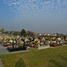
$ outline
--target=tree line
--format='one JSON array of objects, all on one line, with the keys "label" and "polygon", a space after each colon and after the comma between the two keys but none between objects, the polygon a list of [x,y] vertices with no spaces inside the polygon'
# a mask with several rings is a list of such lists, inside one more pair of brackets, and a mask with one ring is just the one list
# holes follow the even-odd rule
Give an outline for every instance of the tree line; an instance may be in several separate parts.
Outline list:
[{"label": "tree line", "polygon": [[20,31],[4,31],[4,29],[3,27],[0,31],[1,32],[7,34],[17,35],[22,36],[34,36],[34,32],[28,31],[27,31],[24,29],[23,29]]}]

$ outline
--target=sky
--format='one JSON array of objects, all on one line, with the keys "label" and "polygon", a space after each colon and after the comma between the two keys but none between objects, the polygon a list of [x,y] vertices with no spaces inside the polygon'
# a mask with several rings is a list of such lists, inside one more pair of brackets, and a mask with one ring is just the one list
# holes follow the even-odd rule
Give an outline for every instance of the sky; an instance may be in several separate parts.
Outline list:
[{"label": "sky", "polygon": [[4,28],[5,31],[21,31],[23,29],[34,32],[39,33],[60,33],[67,34],[67,0],[0,0],[0,29],[3,28]]}]

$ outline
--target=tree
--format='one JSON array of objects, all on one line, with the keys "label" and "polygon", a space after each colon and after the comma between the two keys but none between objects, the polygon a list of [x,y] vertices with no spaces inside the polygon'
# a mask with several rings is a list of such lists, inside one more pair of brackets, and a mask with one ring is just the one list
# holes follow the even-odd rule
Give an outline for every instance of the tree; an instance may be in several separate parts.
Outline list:
[{"label": "tree", "polygon": [[23,29],[22,29],[20,34],[22,35],[20,36],[26,36],[26,31]]},{"label": "tree", "polygon": [[30,36],[34,36],[34,32],[28,31],[27,30],[27,35]]},{"label": "tree", "polygon": [[17,32],[17,35],[20,35],[20,32]]},{"label": "tree", "polygon": [[4,33],[4,28],[3,29],[2,27],[1,32]]},{"label": "tree", "polygon": [[12,31],[12,36],[14,33],[14,31]]}]

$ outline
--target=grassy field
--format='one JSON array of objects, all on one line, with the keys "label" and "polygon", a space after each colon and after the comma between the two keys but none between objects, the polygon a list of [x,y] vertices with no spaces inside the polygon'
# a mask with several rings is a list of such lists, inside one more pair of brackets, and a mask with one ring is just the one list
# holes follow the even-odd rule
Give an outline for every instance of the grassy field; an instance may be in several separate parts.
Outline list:
[{"label": "grassy field", "polygon": [[6,37],[9,38],[15,37],[15,35],[9,34],[0,34],[0,36],[6,38]]},{"label": "grassy field", "polygon": [[0,58],[2,62],[4,67],[67,67],[67,46],[63,46],[65,47],[50,48],[42,50],[33,49],[32,48],[30,52],[21,53],[15,54],[5,55],[1,55]]}]

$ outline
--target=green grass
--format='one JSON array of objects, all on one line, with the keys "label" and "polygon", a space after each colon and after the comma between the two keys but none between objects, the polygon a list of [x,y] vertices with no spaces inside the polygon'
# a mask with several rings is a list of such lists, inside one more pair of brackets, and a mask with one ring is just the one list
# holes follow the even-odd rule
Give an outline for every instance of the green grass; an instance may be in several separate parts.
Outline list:
[{"label": "green grass", "polygon": [[33,49],[32,48],[30,52],[21,53],[13,54],[5,55],[1,55],[0,58],[2,62],[4,67],[67,67],[67,46],[64,47],[52,48],[41,50]]},{"label": "green grass", "polygon": [[15,37],[14,35],[10,34],[6,34],[7,36],[12,37],[12,36]]}]

